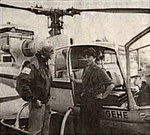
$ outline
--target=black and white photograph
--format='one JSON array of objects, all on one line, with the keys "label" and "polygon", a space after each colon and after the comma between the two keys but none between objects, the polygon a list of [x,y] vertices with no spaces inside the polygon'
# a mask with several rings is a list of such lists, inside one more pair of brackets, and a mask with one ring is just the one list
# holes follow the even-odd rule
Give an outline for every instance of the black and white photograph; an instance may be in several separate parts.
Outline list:
[{"label": "black and white photograph", "polygon": [[150,0],[0,0],[0,135],[150,135]]}]

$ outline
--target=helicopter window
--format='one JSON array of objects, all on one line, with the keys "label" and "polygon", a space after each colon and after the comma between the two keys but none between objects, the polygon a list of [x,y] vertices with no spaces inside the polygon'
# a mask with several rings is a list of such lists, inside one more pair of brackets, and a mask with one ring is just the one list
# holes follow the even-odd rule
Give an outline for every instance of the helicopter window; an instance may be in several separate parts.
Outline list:
[{"label": "helicopter window", "polygon": [[69,81],[69,74],[68,76],[67,64],[66,66],[67,62],[65,61],[67,61],[66,57],[67,51],[66,49],[63,49],[56,51],[55,60],[55,67],[54,78],[56,78],[63,81]]},{"label": "helicopter window", "polygon": [[106,64],[113,64],[114,63],[115,64],[116,63],[116,59],[114,54],[113,54],[109,51],[110,52],[106,51],[105,50],[106,55],[105,53],[104,62]]},{"label": "helicopter window", "polygon": [[1,62],[13,62],[12,57],[9,55],[1,55]]}]

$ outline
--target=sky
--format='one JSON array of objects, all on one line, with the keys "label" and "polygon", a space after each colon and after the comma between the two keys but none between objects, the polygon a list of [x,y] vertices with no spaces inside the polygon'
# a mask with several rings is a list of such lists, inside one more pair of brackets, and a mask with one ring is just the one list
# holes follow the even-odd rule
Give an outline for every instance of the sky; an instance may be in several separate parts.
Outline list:
[{"label": "sky", "polygon": [[[88,42],[94,41],[97,39],[101,40],[106,37],[110,42],[123,45],[127,42],[134,36],[144,29],[149,26],[150,22],[150,15],[140,14],[120,14],[100,13],[81,13],[81,15],[77,15],[73,17],[63,17],[64,24],[64,28],[63,33],[73,38],[75,43]],[[73,7],[76,8],[90,8],[121,7],[119,8],[127,7],[127,8],[131,7],[135,8],[137,7],[146,8],[150,8],[150,0],[81,0],[26,0],[0,0],[3,3],[27,7],[35,6],[36,4],[41,5],[45,8],[57,8],[64,9]],[[47,19],[45,16],[41,16],[28,12],[19,10],[9,9],[0,8],[0,17],[3,19],[0,19],[0,26],[4,26],[8,22],[14,24],[19,27],[26,29],[33,30],[39,41],[44,40],[48,35],[47,23]]]}]

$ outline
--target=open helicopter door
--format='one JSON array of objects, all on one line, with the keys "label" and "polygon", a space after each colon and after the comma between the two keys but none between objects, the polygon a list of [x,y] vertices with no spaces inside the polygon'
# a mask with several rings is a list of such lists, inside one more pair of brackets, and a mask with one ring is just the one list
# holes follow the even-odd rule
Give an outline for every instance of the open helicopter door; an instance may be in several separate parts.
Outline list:
[{"label": "open helicopter door", "polygon": [[53,58],[50,62],[50,67],[52,74],[52,82],[51,95],[50,102],[51,108],[55,111],[64,113],[65,112],[70,108],[72,108],[74,105],[72,91],[71,81],[70,81],[68,65],[68,53],[69,47],[62,47],[58,49],[55,49],[55,52]]},{"label": "open helicopter door", "polygon": [[127,81],[129,92],[129,96],[131,93],[131,97],[129,99],[130,110],[131,109],[133,110],[139,108],[137,109],[141,109],[150,108],[150,55],[149,57],[150,49],[150,38],[149,40],[150,34],[150,27],[148,27],[133,38],[126,44],[126,50],[127,66],[128,64],[126,71],[127,69]]},{"label": "open helicopter door", "polygon": [[70,75],[71,75],[78,81],[80,82],[76,83],[72,81],[72,87],[73,97],[75,105],[74,111],[76,112],[77,111],[79,112],[80,103],[81,99],[82,83],[78,83],[81,82],[83,71],[86,65],[86,61],[83,57],[83,51],[85,48],[83,49],[82,45],[74,45],[70,47],[69,54],[69,65]]}]

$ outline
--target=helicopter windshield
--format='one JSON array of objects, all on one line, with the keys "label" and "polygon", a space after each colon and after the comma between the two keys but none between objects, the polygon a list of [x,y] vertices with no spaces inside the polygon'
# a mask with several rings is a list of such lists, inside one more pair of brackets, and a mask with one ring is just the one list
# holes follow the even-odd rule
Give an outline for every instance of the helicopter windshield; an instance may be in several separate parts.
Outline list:
[{"label": "helicopter windshield", "polygon": [[[150,105],[150,70],[150,54],[149,56],[150,50],[150,41],[149,36],[150,38],[150,33],[149,33],[143,37],[136,42],[129,48],[130,56],[130,78],[131,89],[133,94],[135,98],[135,100],[138,106],[145,106]],[[137,93],[136,95],[135,97],[135,93]]]},{"label": "helicopter windshield", "polygon": [[[73,71],[84,69],[86,65],[86,61],[83,56],[83,53],[86,48],[91,47],[95,49],[97,53],[98,52],[102,52],[104,56],[103,55],[103,59],[101,59],[99,63],[96,63],[100,66],[104,68],[108,71],[110,72],[114,71],[115,72],[121,76],[121,74],[117,64],[116,54],[115,51],[107,48],[96,46],[79,46],[75,47],[72,47],[71,54],[72,63],[72,67]],[[81,79],[81,76],[78,76],[79,79]],[[123,82],[122,78],[120,81]]]}]

